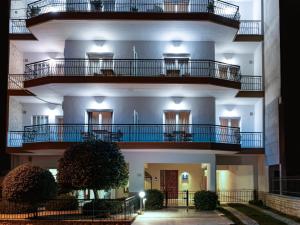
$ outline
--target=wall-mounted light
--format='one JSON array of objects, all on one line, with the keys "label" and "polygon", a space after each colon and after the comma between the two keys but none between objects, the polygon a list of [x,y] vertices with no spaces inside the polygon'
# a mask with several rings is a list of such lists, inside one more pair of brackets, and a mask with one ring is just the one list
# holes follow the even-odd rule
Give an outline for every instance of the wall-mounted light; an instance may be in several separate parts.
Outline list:
[{"label": "wall-mounted light", "polygon": [[105,40],[96,40],[94,41],[97,46],[102,47],[104,46],[105,42]]},{"label": "wall-mounted light", "polygon": [[189,181],[189,173],[187,172],[183,172],[181,175],[181,181],[184,183],[188,183]]},{"label": "wall-mounted light", "polygon": [[229,60],[233,59],[234,55],[234,53],[225,53],[223,54],[225,59],[228,60]]},{"label": "wall-mounted light", "polygon": [[183,97],[175,96],[171,97],[172,99],[175,104],[179,104],[183,101]]},{"label": "wall-mounted light", "polygon": [[181,40],[172,40],[172,43],[174,47],[178,47],[181,46],[182,42]]},{"label": "wall-mounted light", "polygon": [[55,110],[57,106],[57,105],[52,103],[48,103],[48,108],[51,110]]},{"label": "wall-mounted light", "polygon": [[94,98],[96,102],[100,104],[103,103],[103,102],[105,98],[104,96],[95,96]]}]

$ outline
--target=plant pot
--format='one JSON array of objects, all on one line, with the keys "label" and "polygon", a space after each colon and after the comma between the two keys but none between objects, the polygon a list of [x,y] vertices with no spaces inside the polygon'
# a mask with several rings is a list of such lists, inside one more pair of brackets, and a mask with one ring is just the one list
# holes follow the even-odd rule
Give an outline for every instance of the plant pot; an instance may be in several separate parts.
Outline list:
[{"label": "plant pot", "polygon": [[91,7],[92,11],[102,11],[102,1],[91,1]]},{"label": "plant pot", "polygon": [[33,17],[38,16],[41,10],[40,8],[34,7],[35,8],[31,8],[30,11],[30,16]]}]

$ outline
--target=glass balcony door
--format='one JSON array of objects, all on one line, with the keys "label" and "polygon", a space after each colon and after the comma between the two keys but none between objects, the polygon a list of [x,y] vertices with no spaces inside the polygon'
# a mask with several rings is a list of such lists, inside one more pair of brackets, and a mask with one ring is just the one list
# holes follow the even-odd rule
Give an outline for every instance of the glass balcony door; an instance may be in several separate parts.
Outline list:
[{"label": "glass balcony door", "polygon": [[190,63],[189,58],[165,58],[164,61],[165,72],[166,76],[177,77],[185,75],[190,75]]},{"label": "glass balcony door", "polygon": [[189,12],[189,0],[164,0],[164,11],[167,12]]}]

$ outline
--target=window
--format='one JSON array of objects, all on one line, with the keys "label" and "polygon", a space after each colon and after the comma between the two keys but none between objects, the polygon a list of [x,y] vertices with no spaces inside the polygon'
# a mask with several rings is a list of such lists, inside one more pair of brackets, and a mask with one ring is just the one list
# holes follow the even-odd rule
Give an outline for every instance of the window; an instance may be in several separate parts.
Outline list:
[{"label": "window", "polygon": [[39,125],[48,124],[49,122],[48,116],[46,115],[34,115],[32,118],[32,125]]},{"label": "window", "polygon": [[165,72],[167,76],[175,76],[190,75],[190,71],[189,58],[166,58],[164,59],[165,67]]},{"label": "window", "polygon": [[164,0],[164,8],[166,12],[188,12],[189,10],[189,0]]},{"label": "window", "polygon": [[190,128],[190,111],[166,111],[164,114],[164,120],[166,125],[165,128],[165,132],[169,133],[176,132],[189,132]]},{"label": "window", "polygon": [[112,121],[113,112],[111,111],[89,111],[88,114],[88,122],[89,126],[88,126],[90,131],[95,130],[102,130],[111,131],[111,127]]},{"label": "window", "polygon": [[114,71],[114,66],[113,55],[112,53],[106,54],[99,54],[93,53],[95,54],[90,53],[92,54],[88,54],[88,59],[89,57],[87,69],[88,68],[87,74],[92,75],[100,75],[111,76],[115,74]]}]

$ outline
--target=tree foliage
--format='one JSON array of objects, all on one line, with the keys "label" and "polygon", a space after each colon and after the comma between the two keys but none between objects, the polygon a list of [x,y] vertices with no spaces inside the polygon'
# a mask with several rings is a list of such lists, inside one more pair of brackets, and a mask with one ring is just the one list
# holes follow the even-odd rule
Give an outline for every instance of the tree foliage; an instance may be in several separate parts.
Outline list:
[{"label": "tree foliage", "polygon": [[49,171],[36,166],[33,166],[29,164],[24,164],[18,167],[17,167],[8,173],[3,182],[2,193],[2,197],[6,200],[13,202],[20,203],[24,203],[37,204],[44,201],[55,197],[57,192],[57,186],[55,180],[53,176]]},{"label": "tree foliage", "polygon": [[118,146],[114,143],[99,141],[88,141],[73,146],[67,149],[59,162],[57,179],[60,186],[65,189],[81,190],[85,189],[100,190],[107,190],[116,188],[126,185],[128,180],[128,171],[126,163],[122,154]]}]

